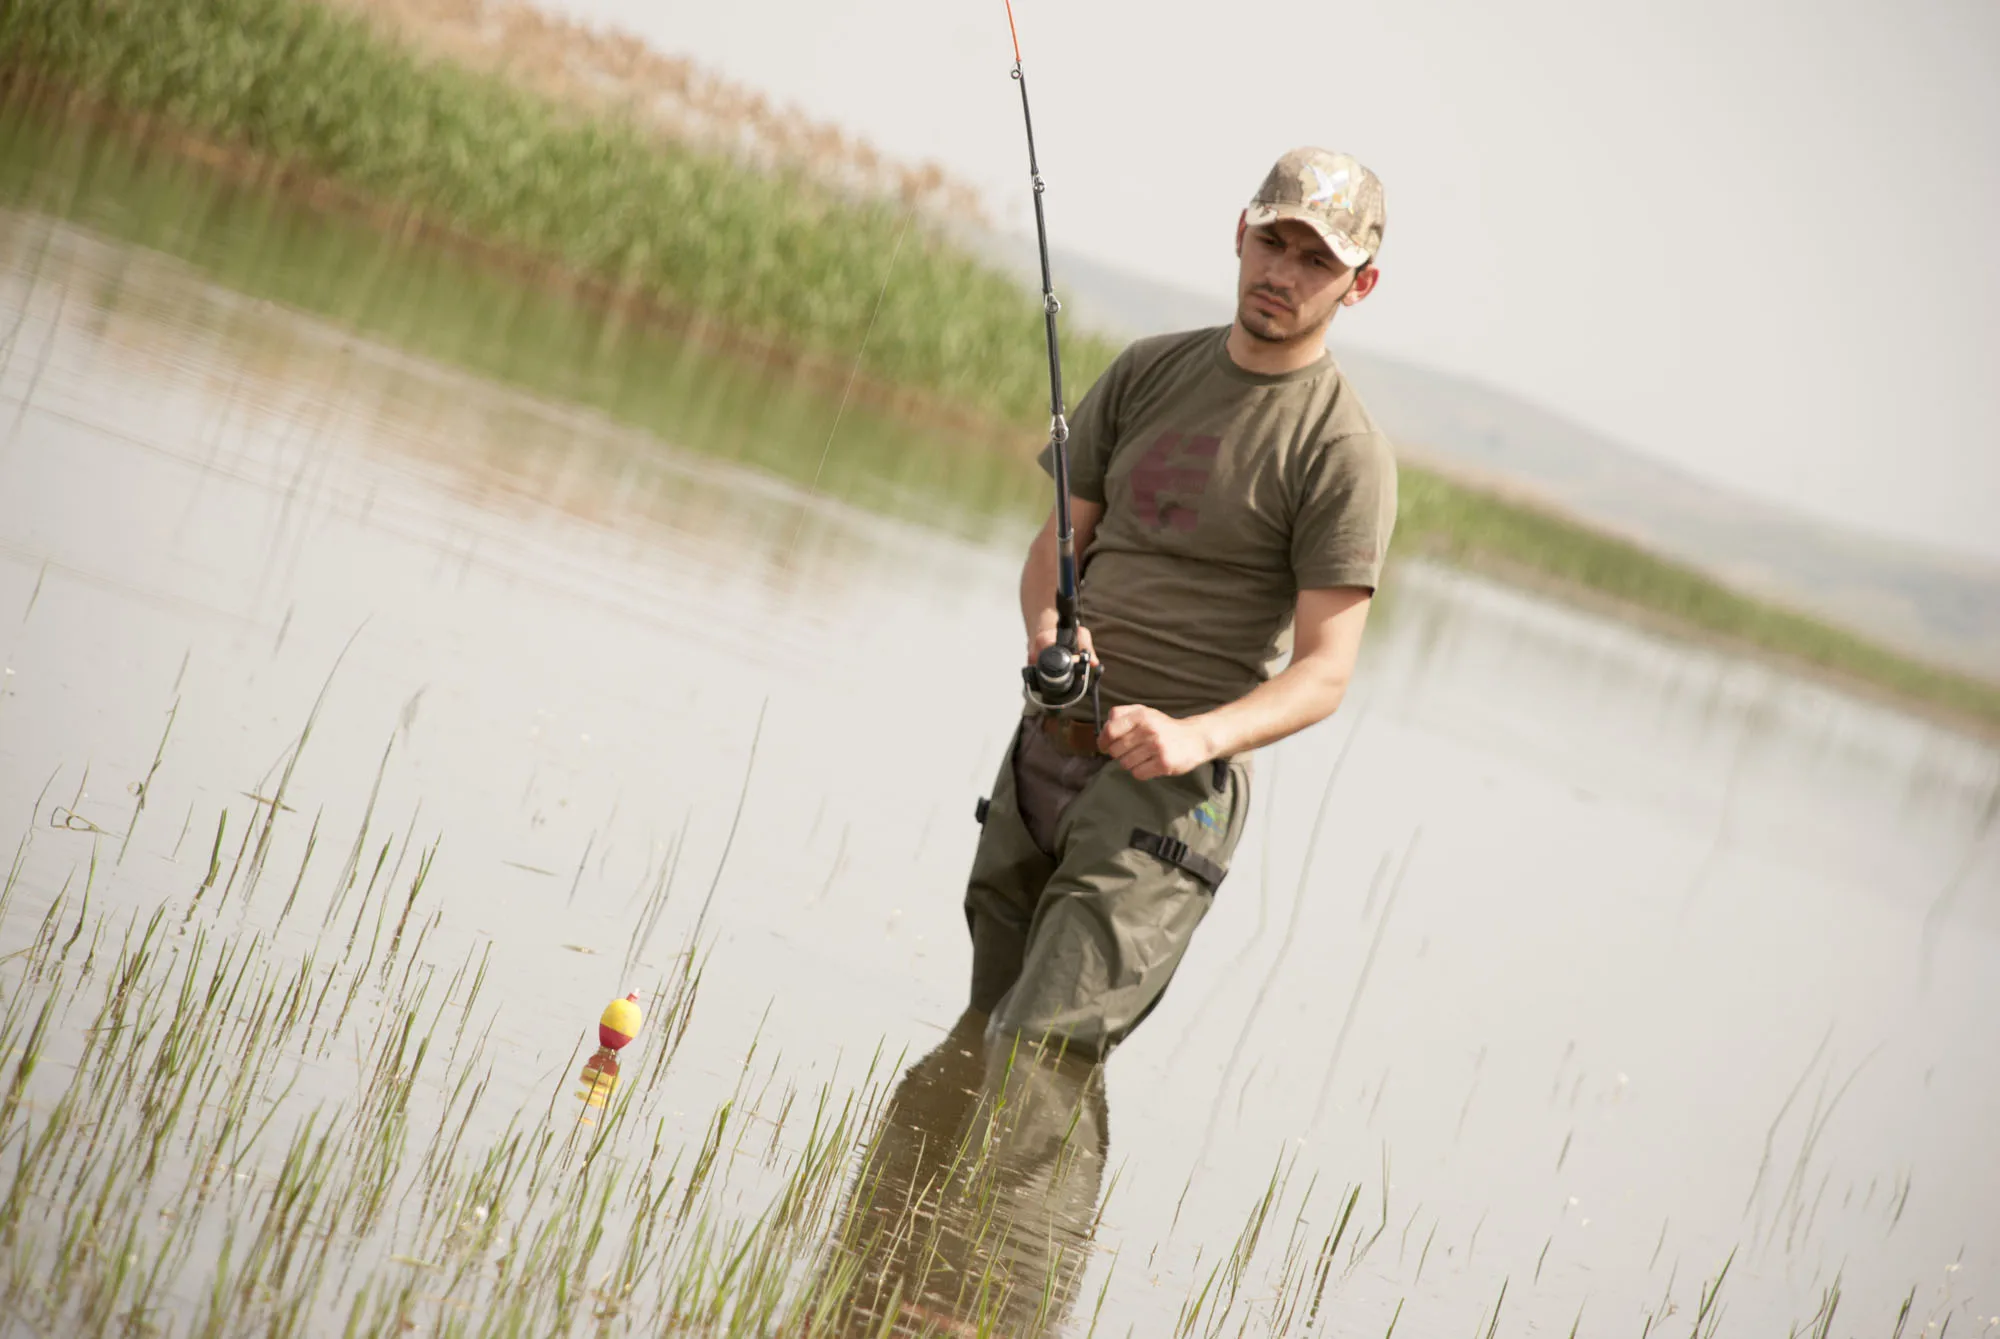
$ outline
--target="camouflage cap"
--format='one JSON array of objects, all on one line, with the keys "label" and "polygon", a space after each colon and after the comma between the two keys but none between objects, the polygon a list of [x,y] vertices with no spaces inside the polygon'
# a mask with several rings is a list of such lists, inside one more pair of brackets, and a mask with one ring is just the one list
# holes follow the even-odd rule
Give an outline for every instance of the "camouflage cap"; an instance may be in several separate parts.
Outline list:
[{"label": "camouflage cap", "polygon": [[1262,226],[1281,219],[1296,219],[1311,225],[1344,264],[1356,268],[1370,261],[1379,249],[1386,223],[1383,187],[1374,173],[1350,156],[1310,146],[1292,150],[1279,159],[1262,182],[1246,212],[1249,226]]}]

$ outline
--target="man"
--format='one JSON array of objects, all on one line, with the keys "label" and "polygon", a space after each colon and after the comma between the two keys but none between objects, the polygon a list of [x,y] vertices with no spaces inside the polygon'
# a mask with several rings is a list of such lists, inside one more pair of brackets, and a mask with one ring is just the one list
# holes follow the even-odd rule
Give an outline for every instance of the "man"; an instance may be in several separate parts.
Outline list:
[{"label": "man", "polygon": [[[1248,814],[1247,753],[1322,720],[1339,705],[1351,675],[1395,516],[1396,476],[1390,449],[1327,353],[1323,338],[1335,315],[1373,292],[1385,216],[1380,180],[1349,156],[1303,147],[1278,160],[1237,223],[1238,304],[1230,327],[1143,339],[1124,350],[1078,405],[1069,438],[1072,519],[1080,562],[1080,645],[1101,661],[1106,718],[1098,730],[1090,703],[1024,718],[981,815],[982,831],[964,902],[974,949],[970,1007],[999,1030],[1102,1058],[1156,1005],[1219,886]],[[1054,514],[1030,546],[1020,588],[1030,661],[1056,637]],[[1282,673],[1266,678],[1286,622],[1293,624],[1292,657]]]}]

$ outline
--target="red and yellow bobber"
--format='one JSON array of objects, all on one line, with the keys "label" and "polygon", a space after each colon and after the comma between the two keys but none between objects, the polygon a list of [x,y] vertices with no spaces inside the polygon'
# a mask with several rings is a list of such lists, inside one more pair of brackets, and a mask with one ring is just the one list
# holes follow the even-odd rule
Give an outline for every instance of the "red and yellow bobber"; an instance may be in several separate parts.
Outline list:
[{"label": "red and yellow bobber", "polygon": [[642,1022],[643,1013],[635,993],[611,1002],[601,1014],[598,1030],[600,1045],[586,1062],[580,1075],[583,1085],[577,1095],[585,1105],[584,1122],[591,1123],[590,1111],[604,1109],[617,1085],[620,1067],[615,1053],[633,1040]]},{"label": "red and yellow bobber", "polygon": [[633,992],[623,998],[612,1001],[606,1008],[600,1018],[598,1033],[601,1046],[614,1052],[633,1041],[642,1022],[643,1014],[637,993]]}]

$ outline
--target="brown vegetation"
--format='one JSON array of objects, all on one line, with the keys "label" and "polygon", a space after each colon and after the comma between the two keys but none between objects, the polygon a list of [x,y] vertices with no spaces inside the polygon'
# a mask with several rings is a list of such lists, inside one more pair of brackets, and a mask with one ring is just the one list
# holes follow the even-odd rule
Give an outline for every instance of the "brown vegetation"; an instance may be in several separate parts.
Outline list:
[{"label": "brown vegetation", "polygon": [[688,58],[657,53],[632,33],[594,28],[511,0],[330,0],[335,6],[359,12],[389,36],[413,43],[428,54],[505,77],[552,99],[596,113],[623,114],[677,142],[722,153],[758,170],[793,169],[853,197],[896,200],[937,220],[981,220],[978,194],[932,161],[911,165],[885,159],[867,142],[703,68]]}]

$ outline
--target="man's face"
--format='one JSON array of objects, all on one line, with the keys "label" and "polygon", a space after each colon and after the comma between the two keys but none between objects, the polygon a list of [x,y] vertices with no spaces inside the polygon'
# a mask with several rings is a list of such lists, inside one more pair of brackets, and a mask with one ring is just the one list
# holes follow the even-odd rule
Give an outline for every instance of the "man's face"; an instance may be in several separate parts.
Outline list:
[{"label": "man's face", "polygon": [[1371,266],[1356,273],[1337,258],[1311,225],[1292,219],[1285,219],[1252,228],[1238,221],[1239,272],[1237,321],[1252,338],[1272,343],[1286,343],[1323,333],[1340,306],[1359,301],[1373,285],[1375,272]]}]

